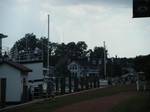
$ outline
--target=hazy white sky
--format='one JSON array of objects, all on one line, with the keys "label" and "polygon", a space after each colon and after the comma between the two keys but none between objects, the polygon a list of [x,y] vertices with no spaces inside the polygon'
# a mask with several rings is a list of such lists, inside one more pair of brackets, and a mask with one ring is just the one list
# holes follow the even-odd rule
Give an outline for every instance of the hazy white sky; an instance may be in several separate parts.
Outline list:
[{"label": "hazy white sky", "polygon": [[3,44],[4,48],[8,47],[11,48],[15,41],[21,38],[27,33],[34,33],[39,38],[42,36],[47,36],[47,14],[50,14],[50,39],[54,42],[63,42],[67,43],[73,41],[77,42],[78,41],[84,41],[88,44],[89,48],[93,48],[95,46],[102,46],[104,41],[106,41],[107,48],[111,57],[117,55],[121,57],[133,57],[137,55],[144,55],[150,53],[150,18],[142,18],[138,19],[132,18],[132,0],[0,0],[0,33],[4,33],[4,34],[8,35],[8,38],[3,40]]}]

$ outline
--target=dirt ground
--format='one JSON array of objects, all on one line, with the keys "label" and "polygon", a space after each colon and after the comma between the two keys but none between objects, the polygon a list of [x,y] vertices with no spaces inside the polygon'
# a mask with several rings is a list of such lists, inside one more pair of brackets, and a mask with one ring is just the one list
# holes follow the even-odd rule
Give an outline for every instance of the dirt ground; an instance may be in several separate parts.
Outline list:
[{"label": "dirt ground", "polygon": [[74,104],[63,107],[56,110],[53,112],[105,112],[109,111],[112,107],[127,99],[132,96],[136,94],[137,93],[131,92],[124,92],[126,93],[121,93],[116,95],[104,97],[92,100],[86,101],[85,101],[78,103]]}]

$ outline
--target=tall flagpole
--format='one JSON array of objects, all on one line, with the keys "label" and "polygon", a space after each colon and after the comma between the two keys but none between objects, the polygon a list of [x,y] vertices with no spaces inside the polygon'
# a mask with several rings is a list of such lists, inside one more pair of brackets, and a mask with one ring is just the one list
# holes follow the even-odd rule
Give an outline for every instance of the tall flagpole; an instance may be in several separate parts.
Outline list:
[{"label": "tall flagpole", "polygon": [[48,38],[47,49],[48,47],[47,51],[48,55],[47,56],[47,65],[48,75],[50,75],[50,71],[49,62],[50,58],[49,60],[49,19],[50,17],[48,13],[48,36],[47,34]]},{"label": "tall flagpole", "polygon": [[[47,60],[46,65],[47,63],[46,75],[45,73],[44,78],[45,84],[44,82],[45,86],[44,84],[43,87],[47,92],[46,92],[48,96],[48,90],[49,92],[48,87],[48,80],[45,78],[50,76],[49,62],[49,13],[48,16],[48,26],[47,29],[48,27],[47,32]],[[44,61],[44,58],[43,59]]]},{"label": "tall flagpole", "polygon": [[[49,76],[49,80],[50,82],[47,83],[51,84],[51,85],[47,85],[52,87],[50,87],[50,90],[48,90],[48,94],[54,95],[53,91],[54,92],[54,86],[52,85],[52,81],[53,81],[51,74],[50,74],[50,56],[51,56],[51,52],[49,53],[49,45],[51,45],[49,43],[50,42],[50,15],[48,14],[48,58],[47,58],[47,64],[49,65],[47,67],[48,67],[48,76]],[[51,83],[50,82],[51,82]],[[50,93],[49,93],[50,92]]]}]

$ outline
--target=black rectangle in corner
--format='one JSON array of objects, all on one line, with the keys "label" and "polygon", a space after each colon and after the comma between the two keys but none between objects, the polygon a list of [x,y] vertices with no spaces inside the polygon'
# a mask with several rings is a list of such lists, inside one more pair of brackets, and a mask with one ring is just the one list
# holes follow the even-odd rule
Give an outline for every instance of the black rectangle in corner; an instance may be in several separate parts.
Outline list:
[{"label": "black rectangle in corner", "polygon": [[147,17],[150,17],[150,0],[133,0],[133,18]]}]

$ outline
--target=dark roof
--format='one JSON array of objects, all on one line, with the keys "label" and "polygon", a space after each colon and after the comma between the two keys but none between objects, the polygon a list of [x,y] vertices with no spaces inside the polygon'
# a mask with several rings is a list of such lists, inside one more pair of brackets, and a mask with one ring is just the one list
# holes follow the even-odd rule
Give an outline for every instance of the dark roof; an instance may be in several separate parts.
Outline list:
[{"label": "dark roof", "polygon": [[43,63],[43,60],[31,60],[29,61],[23,61],[17,62],[21,64],[25,64],[38,63]]},{"label": "dark roof", "polygon": [[6,38],[8,36],[1,33],[0,34],[0,38]]},{"label": "dark roof", "polygon": [[89,61],[85,59],[86,60],[79,59],[81,60],[73,60],[72,63],[73,61],[77,63],[81,66],[85,68],[88,68],[95,69],[99,68],[98,62],[97,61],[99,60],[93,60],[96,61],[96,64],[93,64],[91,60]]},{"label": "dark roof", "polygon": [[15,62],[9,61],[2,61],[4,62],[0,63],[1,64],[5,63],[23,72],[32,72],[32,70],[21,64]]}]

